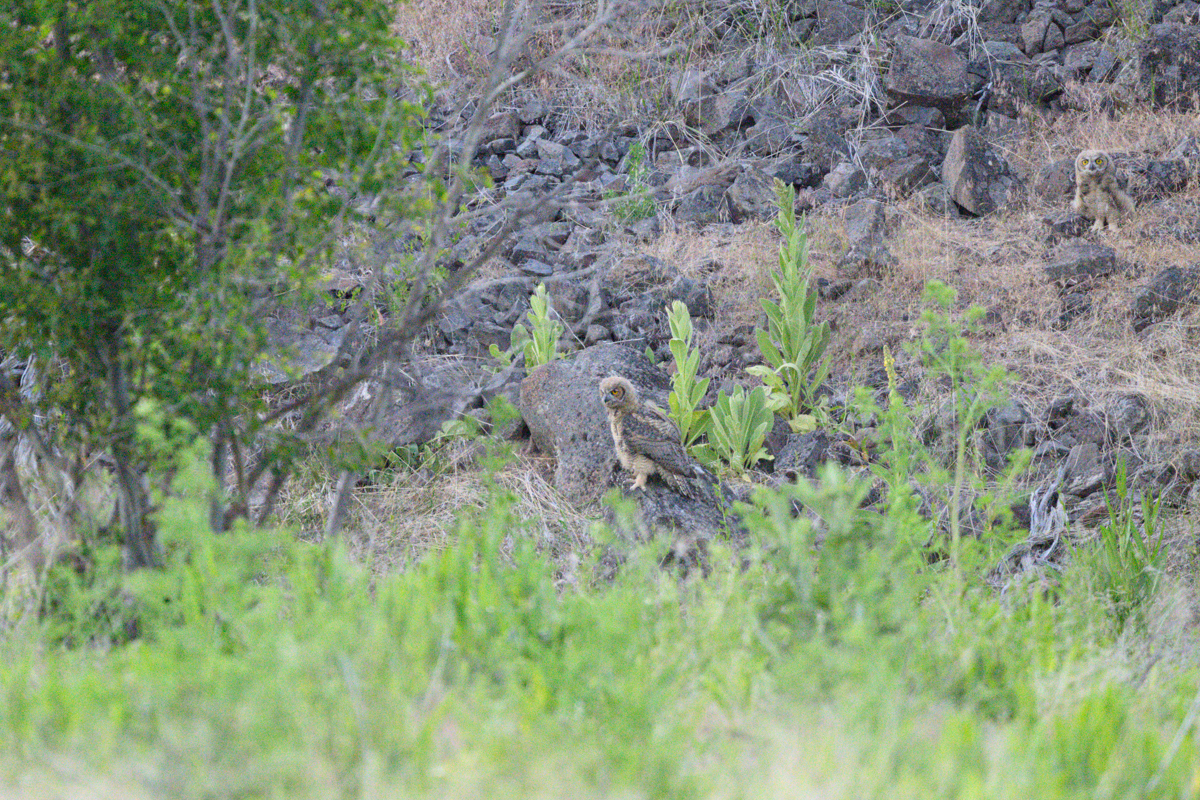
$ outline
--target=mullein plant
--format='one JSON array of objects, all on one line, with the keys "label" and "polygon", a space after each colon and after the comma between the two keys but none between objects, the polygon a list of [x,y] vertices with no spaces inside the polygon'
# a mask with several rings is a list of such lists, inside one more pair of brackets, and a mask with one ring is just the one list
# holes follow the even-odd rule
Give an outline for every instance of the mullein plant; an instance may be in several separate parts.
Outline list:
[{"label": "mullein plant", "polygon": [[772,281],[779,296],[778,302],[764,297],[760,302],[767,317],[767,328],[757,330],[757,340],[765,364],[752,366],[748,371],[762,380],[767,390],[771,407],[785,418],[794,431],[813,430],[816,425],[816,417],[804,411],[813,405],[813,394],[829,374],[829,365],[824,357],[829,338],[829,323],[815,321],[816,292],[809,288],[808,242],[803,219],[797,220],[794,209],[795,189],[776,180],[778,214],[774,223],[783,238],[779,250],[778,268],[772,275]]}]

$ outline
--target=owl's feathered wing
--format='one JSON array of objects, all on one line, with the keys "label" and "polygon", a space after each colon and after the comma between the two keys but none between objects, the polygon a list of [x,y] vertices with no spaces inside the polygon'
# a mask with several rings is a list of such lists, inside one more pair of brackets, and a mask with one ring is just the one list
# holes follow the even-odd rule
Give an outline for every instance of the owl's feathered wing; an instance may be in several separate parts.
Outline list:
[{"label": "owl's feathered wing", "polygon": [[686,452],[681,443],[680,432],[674,422],[655,406],[647,404],[626,414],[622,427],[626,446],[632,453],[644,456],[655,462],[661,477],[675,491],[688,497],[699,497],[698,491],[684,479],[707,478],[707,474]]},{"label": "owl's feathered wing", "polygon": [[1129,214],[1136,210],[1136,206],[1133,200],[1127,192],[1119,188],[1119,185],[1116,185],[1116,189],[1112,192],[1114,201],[1118,206],[1122,213]]}]

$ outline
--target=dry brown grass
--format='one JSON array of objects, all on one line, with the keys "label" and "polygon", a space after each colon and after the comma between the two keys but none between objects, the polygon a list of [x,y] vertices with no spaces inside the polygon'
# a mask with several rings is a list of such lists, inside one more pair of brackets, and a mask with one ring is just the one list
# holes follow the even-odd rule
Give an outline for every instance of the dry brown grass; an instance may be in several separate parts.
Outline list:
[{"label": "dry brown grass", "polygon": [[397,4],[393,29],[409,46],[409,56],[435,82],[457,86],[463,82],[477,79],[487,73],[492,42],[489,38],[493,33],[498,5],[484,0],[415,0]]},{"label": "dry brown grass", "polygon": [[1089,107],[1080,112],[1059,114],[1049,118],[1041,118],[1031,131],[1027,141],[1031,156],[1044,161],[1072,157],[1081,149],[1093,148],[1161,157],[1187,136],[1200,133],[1200,124],[1194,114],[1171,113],[1142,107],[1116,113],[1106,108],[1101,97],[1088,100]]},{"label": "dry brown grass", "polygon": [[[771,94],[800,118],[819,107],[848,100],[856,102],[879,89],[879,80],[864,80],[878,68],[879,51],[868,47],[847,63],[844,54],[820,48],[779,47],[778,37],[788,38],[779,7],[768,4],[748,6],[739,0],[646,0],[628,3],[614,19],[586,44],[512,93],[504,102],[515,105],[530,94],[555,103],[569,127],[596,127],[633,116],[649,119],[670,119],[668,88],[670,75],[690,68],[718,72],[743,63],[755,66],[729,87],[756,96]],[[488,73],[502,15],[502,5],[474,0],[414,0],[396,6],[394,31],[410,45],[410,57],[434,83],[459,91],[481,80]],[[516,66],[520,69],[555,51],[567,38],[560,23],[576,23],[595,11],[593,3],[543,2],[543,11]]]},{"label": "dry brown grass", "polygon": [[[554,101],[568,114],[575,114],[591,122],[633,112],[653,83],[639,56],[657,47],[654,33],[659,29],[666,2],[654,2],[619,20],[583,48],[569,55],[553,69],[535,75],[529,83],[515,90],[506,102],[517,103],[521,96],[530,94]],[[500,29],[504,5],[477,0],[414,0],[397,5],[393,30],[410,45],[410,57],[433,83],[458,92],[482,80],[489,72]],[[566,41],[563,31],[553,27],[554,20],[579,19],[595,9],[586,5],[548,3],[542,19],[533,20],[534,30],[516,66],[521,69],[552,52]]]},{"label": "dry brown grass", "polygon": [[[442,550],[457,534],[462,520],[486,509],[492,489],[488,475],[477,459],[481,451],[466,442],[449,444],[418,468],[410,470],[400,468],[379,474],[375,483],[357,489],[342,532],[352,555],[382,574],[401,570],[430,553]],[[494,475],[495,487],[514,496],[516,513],[524,525],[512,534],[533,538],[541,551],[566,570],[574,556],[590,548],[589,531],[598,514],[573,508],[552,487],[553,464],[550,459],[519,453]],[[324,483],[310,478],[295,481],[279,505],[282,522],[299,527],[303,537],[320,537],[332,491],[332,481]]]}]

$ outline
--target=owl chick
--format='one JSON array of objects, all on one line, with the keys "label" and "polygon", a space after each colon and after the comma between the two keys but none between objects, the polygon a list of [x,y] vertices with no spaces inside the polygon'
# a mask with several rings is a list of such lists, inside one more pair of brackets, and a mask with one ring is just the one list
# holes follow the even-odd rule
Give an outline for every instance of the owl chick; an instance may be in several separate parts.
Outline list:
[{"label": "owl chick", "polygon": [[1117,183],[1115,167],[1110,156],[1102,151],[1094,150],[1084,150],[1078,156],[1075,163],[1076,192],[1071,207],[1077,214],[1096,219],[1091,230],[1100,231],[1107,225],[1112,231],[1117,229],[1116,219],[1122,214],[1132,212],[1135,207],[1133,200]]},{"label": "owl chick", "polygon": [[685,479],[692,478],[712,479],[708,473],[687,455],[681,443],[681,435],[675,424],[663,411],[652,404],[641,400],[635,387],[626,378],[614,375],[603,379],[600,384],[601,396],[609,417],[611,432],[619,461],[624,468],[635,473],[636,477],[631,488],[645,488],[647,477],[657,472],[668,486],[678,493],[689,497],[698,498],[702,495]]}]

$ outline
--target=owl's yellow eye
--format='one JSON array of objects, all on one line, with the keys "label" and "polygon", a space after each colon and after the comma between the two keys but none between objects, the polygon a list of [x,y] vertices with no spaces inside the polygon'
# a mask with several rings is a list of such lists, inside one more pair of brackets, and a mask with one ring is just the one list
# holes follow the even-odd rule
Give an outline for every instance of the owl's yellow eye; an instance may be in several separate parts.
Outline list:
[{"label": "owl's yellow eye", "polygon": [[1097,158],[1094,162],[1096,166],[1103,166],[1104,160],[1103,158]]},{"label": "owl's yellow eye", "polygon": [[1089,162],[1089,160],[1085,158],[1086,159],[1081,159],[1080,162],[1082,166],[1086,166]]}]

